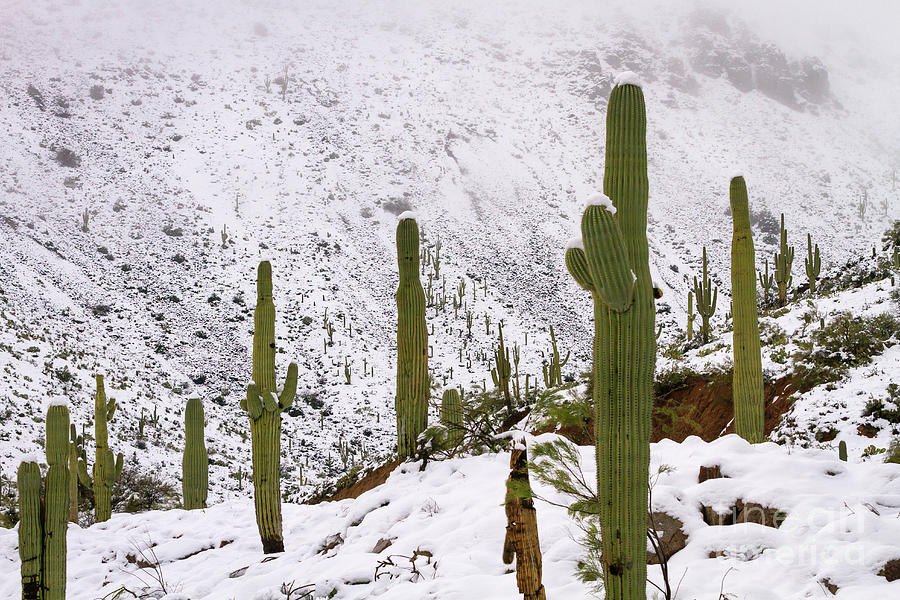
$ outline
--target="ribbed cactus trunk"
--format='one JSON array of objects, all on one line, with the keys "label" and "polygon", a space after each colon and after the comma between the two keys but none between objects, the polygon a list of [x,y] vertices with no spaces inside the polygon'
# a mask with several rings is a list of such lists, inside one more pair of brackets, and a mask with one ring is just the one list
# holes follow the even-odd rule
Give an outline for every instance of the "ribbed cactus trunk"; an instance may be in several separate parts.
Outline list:
[{"label": "ribbed cactus trunk", "polygon": [[565,256],[568,269],[579,284],[593,293],[595,330],[593,349],[593,379],[598,490],[602,544],[604,590],[608,600],[634,600],[646,598],[646,560],[651,412],[656,349],[654,292],[650,275],[648,243],[646,235],[648,192],[645,107],[641,88],[625,79],[613,89],[607,109],[606,166],[603,189],[610,198],[596,197],[585,210],[581,223],[582,243],[571,245]]},{"label": "ribbed cactus trunk", "polygon": [[250,417],[254,492],[256,518],[264,553],[284,552],[282,525],[280,481],[280,452],[281,412],[289,407],[293,401],[297,383],[297,367],[295,363],[290,364],[282,393],[277,396],[275,365],[276,344],[275,339],[275,311],[272,293],[272,271],[269,261],[264,261],[259,264],[257,275],[257,303],[254,314],[254,329],[252,359],[252,383],[248,385],[246,400],[241,402],[241,407],[247,411]]},{"label": "ribbed cactus trunk", "polygon": [[18,532],[19,552],[21,563],[22,600],[43,600],[42,579],[43,537],[43,522],[41,500],[41,474],[37,462],[25,461],[19,465],[17,473],[17,482],[19,497],[19,528]]},{"label": "ribbed cactus trunk", "polygon": [[731,262],[734,367],[733,372],[733,397],[736,433],[751,443],[761,443],[764,438],[764,399],[757,301],[755,253],[749,214],[747,188],[742,176],[732,178],[730,185],[730,198],[733,221],[733,232]]},{"label": "ribbed cactus trunk", "polygon": [[43,561],[42,576],[45,600],[64,600],[66,593],[66,538],[68,523],[70,474],[68,465],[69,457],[69,411],[66,405],[51,405],[48,410],[46,425],[46,456],[49,467],[45,481]]},{"label": "ribbed cactus trunk", "polygon": [[185,411],[185,446],[183,456],[183,505],[186,510],[202,509],[207,507],[208,488],[208,452],[205,444],[204,427],[204,411],[202,401],[198,398],[193,398],[188,400]]},{"label": "ribbed cactus trunk", "polygon": [[440,412],[440,422],[447,430],[447,442],[449,447],[457,447],[464,437],[463,420],[463,410],[461,396],[457,390],[452,388],[447,390],[443,393]]},{"label": "ribbed cactus trunk", "polygon": [[112,419],[116,410],[115,399],[107,400],[105,391],[103,375],[95,375],[96,383],[95,406],[95,441],[96,453],[93,468],[93,477],[92,484],[94,496],[96,522],[105,522],[111,518],[111,487],[121,474],[123,459],[121,453],[115,458],[109,447],[108,438],[108,421]]},{"label": "ribbed cactus trunk", "polygon": [[415,454],[417,438],[427,426],[427,406],[429,394],[428,361],[428,336],[425,317],[426,311],[425,294],[419,278],[419,231],[416,219],[405,212],[400,217],[396,232],[396,240],[399,274],[399,281],[396,297],[398,316],[397,343],[397,383],[395,401],[398,437],[398,454],[401,461]]}]

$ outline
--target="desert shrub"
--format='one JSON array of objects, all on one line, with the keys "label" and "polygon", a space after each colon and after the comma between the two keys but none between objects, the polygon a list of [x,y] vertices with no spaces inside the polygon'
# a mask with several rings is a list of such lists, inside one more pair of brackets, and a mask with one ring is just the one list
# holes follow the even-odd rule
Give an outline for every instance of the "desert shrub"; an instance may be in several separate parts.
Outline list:
[{"label": "desert shrub", "polygon": [[105,93],[105,91],[102,85],[93,85],[90,89],[89,96],[94,100],[103,100]]},{"label": "desert shrub", "polygon": [[180,492],[173,483],[163,479],[158,472],[144,468],[132,462],[127,462],[123,468],[122,475],[113,487],[111,501],[113,511],[134,513],[160,509],[164,510],[173,508],[179,505],[180,499]]},{"label": "desert shrub", "polygon": [[900,437],[895,437],[891,442],[887,450],[885,458],[885,463],[900,464]]},{"label": "desert shrub", "polygon": [[895,337],[900,328],[900,321],[893,315],[885,313],[870,317],[858,317],[849,312],[841,312],[823,328],[814,331],[810,339],[797,342],[798,348],[793,357],[794,369],[802,384],[811,387],[825,383],[837,381],[844,377],[849,369],[866,365],[886,348],[896,343]]}]

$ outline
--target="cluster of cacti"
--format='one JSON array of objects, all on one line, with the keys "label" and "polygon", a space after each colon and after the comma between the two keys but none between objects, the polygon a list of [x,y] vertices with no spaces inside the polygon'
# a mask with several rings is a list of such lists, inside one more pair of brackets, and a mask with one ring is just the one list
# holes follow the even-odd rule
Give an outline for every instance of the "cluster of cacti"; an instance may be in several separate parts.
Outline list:
[{"label": "cluster of cacti", "polygon": [[816,282],[821,270],[821,262],[818,244],[813,247],[810,234],[807,234],[807,243],[808,249],[807,256],[805,260],[805,266],[809,287],[810,294],[815,294],[816,290]]},{"label": "cluster of cacti", "polygon": [[93,488],[95,518],[96,522],[108,521],[111,516],[111,494],[112,486],[121,476],[123,465],[123,456],[120,452],[115,458],[108,445],[108,422],[113,419],[117,408],[115,399],[111,398],[107,401],[103,376],[99,374],[95,376],[96,385],[94,418],[95,442],[95,458],[92,471],[93,479],[88,473],[85,456],[78,460],[78,476],[83,486]]},{"label": "cluster of cacti", "polygon": [[187,510],[206,508],[208,492],[208,454],[205,443],[204,426],[204,411],[202,402],[198,397],[187,400],[185,411],[185,444],[182,463],[182,471],[183,507]]},{"label": "cluster of cacti", "polygon": [[495,347],[493,355],[494,367],[491,371],[492,379],[495,387],[501,390],[506,403],[507,409],[511,412],[513,407],[510,390],[510,379],[512,375],[512,370],[509,358],[509,352],[504,343],[502,323],[498,325],[499,333],[499,344]]},{"label": "cluster of cacti", "polygon": [[710,339],[710,320],[716,309],[718,288],[713,288],[712,282],[708,274],[708,264],[706,247],[704,245],[702,253],[702,276],[699,282],[695,275],[693,281],[693,291],[696,301],[697,312],[701,318],[701,322],[700,337],[703,344],[707,344]]},{"label": "cluster of cacti", "polygon": [[69,412],[67,406],[53,403],[48,410],[46,420],[46,457],[49,467],[45,479],[43,500],[41,496],[41,473],[36,461],[23,461],[19,466],[17,476],[19,492],[19,550],[21,565],[23,600],[64,600],[66,587],[66,538],[68,523],[70,490],[69,447]]},{"label": "cluster of cacti", "polygon": [[570,357],[571,351],[567,352],[565,359],[561,360],[554,329],[550,324],[551,349],[548,353],[549,359],[544,362],[542,366],[545,387],[550,388],[562,385],[563,381],[561,370],[567,363]]},{"label": "cluster of cacti", "polygon": [[396,231],[396,238],[399,278],[396,300],[398,315],[397,342],[397,372],[395,405],[397,420],[398,444],[398,454],[401,460],[414,454],[418,436],[427,428],[427,410],[429,395],[428,352],[428,334],[425,317],[425,295],[419,277],[419,231],[417,221],[412,213],[405,213],[400,215]]},{"label": "cluster of cacti", "polygon": [[604,591],[608,600],[636,599],[646,597],[646,561],[651,418],[656,348],[654,287],[650,276],[648,243],[646,234],[648,190],[646,146],[646,121],[642,89],[629,78],[618,81],[611,94],[607,109],[604,191],[608,196],[596,196],[585,209],[581,223],[582,243],[571,243],[566,253],[566,266],[579,285],[590,292],[594,301],[593,399],[594,403],[599,516],[602,541]]},{"label": "cluster of cacti", "polygon": [[774,278],[778,288],[779,306],[785,306],[787,299],[787,289],[791,286],[792,282],[791,270],[794,257],[794,248],[788,245],[787,238],[787,232],[785,225],[784,215],[782,212],[781,217],[780,242],[779,251],[775,255],[775,271]]},{"label": "cluster of cacti", "polygon": [[733,221],[733,232],[731,262],[734,367],[733,372],[733,397],[736,433],[751,443],[763,442],[764,436],[764,402],[756,284],[755,252],[750,222],[747,190],[744,178],[739,176],[732,179],[730,185],[730,198]]},{"label": "cluster of cacti", "polygon": [[262,261],[257,268],[257,302],[254,313],[254,327],[252,357],[252,380],[247,389],[246,398],[241,401],[241,408],[247,411],[250,420],[254,493],[256,518],[264,553],[283,552],[280,479],[281,451],[280,441],[282,420],[281,413],[289,408],[295,396],[298,372],[297,365],[292,362],[289,366],[284,386],[280,395],[277,391],[275,361],[276,350],[275,335],[275,311],[273,296],[271,264],[267,261]]}]

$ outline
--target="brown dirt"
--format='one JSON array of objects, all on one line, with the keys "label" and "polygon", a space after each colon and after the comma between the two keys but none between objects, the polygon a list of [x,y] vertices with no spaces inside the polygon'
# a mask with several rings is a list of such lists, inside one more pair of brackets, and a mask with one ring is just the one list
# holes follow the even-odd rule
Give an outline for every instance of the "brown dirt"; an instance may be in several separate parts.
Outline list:
[{"label": "brown dirt", "polygon": [[306,502],[308,504],[316,504],[327,501],[337,501],[350,498],[356,498],[365,492],[370,490],[384,483],[392,471],[400,464],[395,460],[378,467],[351,485],[341,489],[331,495],[327,495],[313,498]]}]

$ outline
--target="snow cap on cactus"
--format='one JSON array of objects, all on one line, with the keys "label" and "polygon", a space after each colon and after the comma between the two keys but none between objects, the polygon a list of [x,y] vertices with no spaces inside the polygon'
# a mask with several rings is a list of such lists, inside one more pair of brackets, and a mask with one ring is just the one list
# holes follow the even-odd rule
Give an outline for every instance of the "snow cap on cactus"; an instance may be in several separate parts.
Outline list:
[{"label": "snow cap on cactus", "polygon": [[57,397],[50,399],[48,403],[48,407],[55,406],[60,406],[69,407],[69,403],[67,399],[63,397]]},{"label": "snow cap on cactus", "polygon": [[642,87],[641,81],[637,74],[631,71],[625,71],[618,74],[615,80],[615,86],[626,85],[634,85],[638,87]]},{"label": "snow cap on cactus", "polygon": [[29,453],[22,453],[19,458],[19,463],[33,463],[40,464],[45,463],[45,458],[37,453],[31,452]]},{"label": "snow cap on cactus", "polygon": [[417,221],[417,213],[411,210],[407,210],[402,213],[398,216],[398,222],[408,219],[412,220]]},{"label": "snow cap on cactus", "polygon": [[583,237],[574,237],[569,239],[566,245],[566,249],[584,249]]},{"label": "snow cap on cactus", "polygon": [[602,193],[597,193],[590,198],[586,203],[586,207],[591,206],[599,206],[606,209],[611,214],[616,214],[616,209],[611,200],[608,196]]}]

